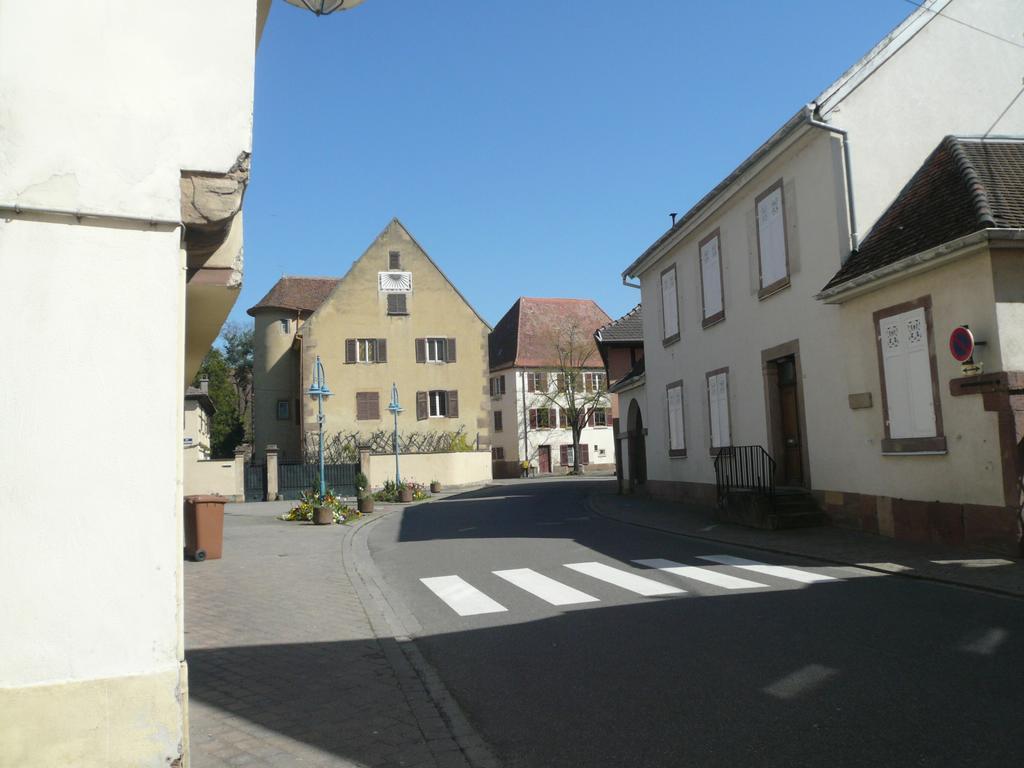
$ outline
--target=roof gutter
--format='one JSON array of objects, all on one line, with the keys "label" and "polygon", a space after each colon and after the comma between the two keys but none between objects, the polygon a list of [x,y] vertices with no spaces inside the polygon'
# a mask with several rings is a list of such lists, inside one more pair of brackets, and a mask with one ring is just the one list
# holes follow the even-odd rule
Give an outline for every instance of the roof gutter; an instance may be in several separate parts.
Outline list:
[{"label": "roof gutter", "polygon": [[848,132],[821,120],[816,106],[808,120],[809,124],[815,127],[823,129],[841,136],[842,140],[845,170],[845,182],[850,231],[850,251],[847,258],[859,249],[859,234],[857,226],[852,177],[852,166],[850,156],[850,144]]}]

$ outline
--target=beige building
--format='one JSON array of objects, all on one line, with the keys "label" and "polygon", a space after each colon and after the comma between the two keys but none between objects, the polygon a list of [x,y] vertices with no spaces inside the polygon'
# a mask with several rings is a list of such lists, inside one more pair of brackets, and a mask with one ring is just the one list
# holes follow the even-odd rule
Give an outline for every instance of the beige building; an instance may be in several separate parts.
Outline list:
[{"label": "beige building", "polygon": [[[1024,130],[1024,101],[1018,98],[1024,50],[983,32],[1008,28],[1024,17],[1024,1],[934,0],[916,11],[842,77],[800,110],[625,269],[623,280],[639,280],[644,309],[644,386],[623,395],[625,456],[643,439],[647,490],[660,496],[716,503],[724,487],[769,483],[774,489],[775,524],[804,514],[804,502],[827,512],[835,522],[904,538],[960,542],[1016,553],[1019,543],[1018,469],[1012,466],[1019,443],[1010,439],[1011,383],[1018,374],[1020,295],[1010,254],[1020,223],[976,216],[954,232],[948,216],[930,220],[930,238],[910,244],[909,262],[931,260],[931,249],[958,251],[948,266],[924,276],[915,268],[869,287],[860,274],[839,289],[836,276],[897,235],[879,233],[888,208],[924,165],[946,135],[1019,134]],[[967,397],[959,367],[944,350],[950,331],[963,323],[985,335],[983,358],[992,393]],[[968,202],[981,199],[992,146],[951,139],[950,151]],[[893,327],[916,347],[913,367],[879,353],[876,341]],[[926,399],[904,392],[892,413],[886,387],[911,375]],[[935,203],[922,196],[903,200],[900,215],[924,216]],[[993,179],[995,197],[1006,192]]]},{"label": "beige building", "polygon": [[249,312],[255,319],[254,380],[254,442],[258,457],[269,443],[278,445],[283,461],[300,460],[305,433],[317,431],[317,404],[306,393],[316,357],[320,356],[332,396],[324,401],[326,435],[358,433],[363,436],[393,429],[393,417],[387,409],[393,384],[397,385],[403,410],[397,421],[400,434],[462,431],[470,447],[489,446],[487,370],[487,324],[398,220],[394,218],[341,279],[284,277]]},{"label": "beige building", "polygon": [[186,464],[197,461],[207,461],[211,455],[211,424],[216,409],[208,391],[208,380],[205,376],[200,379],[200,387],[189,386],[186,390],[184,405],[183,438],[184,459]]}]

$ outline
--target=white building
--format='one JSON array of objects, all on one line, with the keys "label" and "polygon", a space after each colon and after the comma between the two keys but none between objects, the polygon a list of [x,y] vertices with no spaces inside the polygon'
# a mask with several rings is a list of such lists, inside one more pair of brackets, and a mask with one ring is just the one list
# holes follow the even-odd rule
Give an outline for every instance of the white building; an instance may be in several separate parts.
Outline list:
[{"label": "white building", "polygon": [[[716,502],[716,457],[723,467],[744,445],[773,461],[776,486],[802,489],[839,523],[894,536],[983,545],[1012,551],[1019,505],[1002,490],[1008,486],[996,413],[985,411],[979,398],[953,396],[960,370],[940,354],[931,381],[945,421],[933,419],[909,441],[895,439],[878,361],[870,352],[886,318],[918,307],[931,306],[921,338],[933,360],[954,325],[968,322],[995,333],[994,318],[1002,312],[1004,334],[1013,333],[1010,318],[1019,316],[1019,298],[992,299],[993,269],[981,266],[952,298],[950,275],[854,303],[849,283],[818,300],[821,291],[873,236],[875,223],[947,134],[1024,133],[1024,99],[1019,99],[1024,48],[1002,37],[1024,17],[1021,0],[932,0],[920,8],[836,82],[799,111],[624,270],[623,279],[639,279],[646,316],[644,339],[646,367],[643,397],[623,402],[624,413],[644,407],[647,489],[660,496]],[[1016,357],[991,355],[985,370],[1013,371]],[[930,203],[907,200],[905,205],[925,211]],[[932,402],[930,391],[910,402]],[[624,425],[637,440],[643,434]],[[987,293],[973,284],[988,283]]]},{"label": "white building", "polygon": [[[607,383],[603,362],[593,341],[593,333],[611,320],[592,300],[520,298],[497,324],[489,337],[492,454],[495,477],[520,476],[522,461],[530,462],[531,472],[541,474],[564,473],[572,469],[574,462],[573,436],[564,407],[566,400],[564,376],[560,373],[556,336],[551,330],[575,327],[580,333],[583,366],[579,366],[581,378],[576,387],[582,398],[593,401],[595,393],[606,393]],[[594,409],[580,435],[580,466],[586,473],[614,469],[614,441],[612,423],[615,416],[616,398],[605,394],[599,396]]]}]

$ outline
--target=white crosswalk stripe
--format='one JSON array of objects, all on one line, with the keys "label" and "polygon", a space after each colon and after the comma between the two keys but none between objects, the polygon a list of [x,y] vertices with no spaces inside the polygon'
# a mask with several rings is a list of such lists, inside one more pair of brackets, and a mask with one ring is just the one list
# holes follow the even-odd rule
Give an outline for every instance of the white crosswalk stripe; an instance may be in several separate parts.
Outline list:
[{"label": "white crosswalk stripe", "polygon": [[592,602],[597,602],[599,599],[528,568],[494,571],[493,573],[520,588],[540,598],[553,605],[558,606]]},{"label": "white crosswalk stripe", "polygon": [[768,586],[763,584],[705,568],[693,566],[686,566],[674,561],[663,559],[645,559],[632,561],[638,564],[670,573],[681,577],[695,580],[730,590],[764,588]]},{"label": "white crosswalk stripe", "polygon": [[419,580],[461,616],[466,616],[490,613],[503,612],[507,609],[456,575],[437,577],[423,578]]},{"label": "white crosswalk stripe", "polygon": [[838,580],[836,578],[828,575],[799,570],[795,568],[768,564],[757,561],[726,555],[699,555],[699,559],[735,567],[746,570],[802,583],[813,583]]},{"label": "white crosswalk stripe", "polygon": [[568,568],[644,596],[653,596],[684,593],[684,590],[641,576],[597,562],[585,562],[564,565]]}]

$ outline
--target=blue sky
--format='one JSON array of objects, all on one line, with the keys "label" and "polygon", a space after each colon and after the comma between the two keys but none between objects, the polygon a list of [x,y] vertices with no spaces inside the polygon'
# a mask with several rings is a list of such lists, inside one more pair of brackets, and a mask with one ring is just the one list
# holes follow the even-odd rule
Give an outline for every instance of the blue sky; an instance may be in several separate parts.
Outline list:
[{"label": "blue sky", "polygon": [[903,0],[740,2],[569,0],[368,0],[351,11],[319,18],[276,0],[258,53],[252,178],[246,199],[245,284],[230,319],[248,322],[245,309],[257,302],[282,274],[341,276],[393,216],[397,216],[492,326],[519,296],[592,297],[614,318],[635,305],[640,292],[621,286],[620,272],[669,226],[669,211],[684,212],[806,102],[810,100],[914,10]]}]

